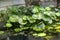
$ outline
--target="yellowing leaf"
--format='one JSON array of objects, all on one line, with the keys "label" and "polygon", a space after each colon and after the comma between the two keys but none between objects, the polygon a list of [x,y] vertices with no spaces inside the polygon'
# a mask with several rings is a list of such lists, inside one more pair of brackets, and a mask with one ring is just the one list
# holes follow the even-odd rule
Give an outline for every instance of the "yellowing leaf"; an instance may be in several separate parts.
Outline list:
[{"label": "yellowing leaf", "polygon": [[56,32],[60,32],[60,30],[56,30]]},{"label": "yellowing leaf", "polygon": [[60,26],[56,26],[55,29],[60,29]]},{"label": "yellowing leaf", "polygon": [[40,33],[37,35],[41,37],[46,36],[46,33]]}]

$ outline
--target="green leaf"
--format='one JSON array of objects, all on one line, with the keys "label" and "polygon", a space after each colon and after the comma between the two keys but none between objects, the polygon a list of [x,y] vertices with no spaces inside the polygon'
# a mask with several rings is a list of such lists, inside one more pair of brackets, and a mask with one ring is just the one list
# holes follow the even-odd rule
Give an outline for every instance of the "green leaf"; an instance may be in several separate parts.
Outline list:
[{"label": "green leaf", "polygon": [[20,28],[15,28],[14,31],[16,32],[20,32],[21,31]]},{"label": "green leaf", "polygon": [[6,27],[10,28],[11,26],[12,28],[12,24],[10,23],[6,23]]},{"label": "green leaf", "polygon": [[41,11],[45,11],[45,10],[42,6],[40,9]]},{"label": "green leaf", "polygon": [[60,16],[60,12],[57,12],[56,15],[59,16]]},{"label": "green leaf", "polygon": [[27,7],[21,6],[20,8],[19,6],[19,11],[23,13],[21,14],[28,14],[29,11]]},{"label": "green leaf", "polygon": [[54,27],[50,27],[50,25],[47,30],[50,32],[55,33],[56,31],[55,32]]},{"label": "green leaf", "polygon": [[4,31],[0,31],[0,35],[4,34]]},{"label": "green leaf", "polygon": [[50,15],[51,19],[56,20],[56,16],[55,12],[50,12]]},{"label": "green leaf", "polygon": [[28,18],[27,18],[30,23],[32,23],[36,22],[36,20],[29,16]]},{"label": "green leaf", "polygon": [[37,36],[39,34],[35,33],[34,32],[33,36]]},{"label": "green leaf", "polygon": [[32,9],[32,13],[38,13],[39,11],[39,7],[35,7]]},{"label": "green leaf", "polygon": [[51,24],[54,22],[51,20],[49,20],[48,23]]},{"label": "green leaf", "polygon": [[16,15],[11,15],[13,16],[9,17],[9,21],[12,22],[18,22],[19,17]]},{"label": "green leaf", "polygon": [[47,21],[51,20],[51,18],[47,16],[44,15],[42,19],[45,21]]},{"label": "green leaf", "polygon": [[43,15],[46,15],[52,19],[55,20],[56,19],[56,15],[55,12],[49,11],[50,12],[47,11],[43,13],[45,14]]},{"label": "green leaf", "polygon": [[40,13],[38,15],[38,19],[41,20],[43,15],[44,14]]},{"label": "green leaf", "polygon": [[27,16],[23,16],[23,20],[27,20]]},{"label": "green leaf", "polygon": [[21,18],[19,18],[18,22],[21,23],[23,22],[23,19]]},{"label": "green leaf", "polygon": [[32,17],[34,19],[42,19],[42,14],[40,13],[38,14],[33,14]]},{"label": "green leaf", "polygon": [[20,31],[29,29],[29,27],[22,26],[22,28],[20,25]]},{"label": "green leaf", "polygon": [[33,19],[38,19],[38,15],[34,14],[32,16]]},{"label": "green leaf", "polygon": [[27,24],[27,21],[26,21],[21,18],[18,20],[18,24],[19,22],[22,26],[23,25]]},{"label": "green leaf", "polygon": [[9,15],[12,16],[10,14],[14,14],[17,15],[18,13],[18,8],[14,6],[13,7],[9,7],[7,10],[9,14],[10,13]]},{"label": "green leaf", "polygon": [[50,11],[52,9],[49,7],[44,8],[48,11]]},{"label": "green leaf", "polygon": [[36,26],[33,27],[33,30],[38,31],[42,31],[42,29],[36,25]]},{"label": "green leaf", "polygon": [[39,29],[40,28],[42,30],[46,29],[45,28],[45,24],[42,22],[41,22],[37,25]]},{"label": "green leaf", "polygon": [[49,23],[50,24],[53,22],[51,18],[47,16],[43,16],[43,18],[42,18],[44,21]]},{"label": "green leaf", "polygon": [[32,19],[28,21],[31,23],[33,23],[37,21],[33,19]]}]

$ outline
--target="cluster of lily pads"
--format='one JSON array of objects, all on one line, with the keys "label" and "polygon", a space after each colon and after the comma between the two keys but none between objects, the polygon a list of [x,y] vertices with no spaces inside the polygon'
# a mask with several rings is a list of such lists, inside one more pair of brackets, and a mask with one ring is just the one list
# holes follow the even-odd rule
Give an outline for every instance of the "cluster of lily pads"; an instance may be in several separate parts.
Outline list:
[{"label": "cluster of lily pads", "polygon": [[[23,6],[18,8],[17,7],[13,7],[7,8],[6,12],[7,10],[6,14],[7,13],[8,16],[6,17],[8,17],[6,21],[6,25],[4,26],[6,31],[8,31],[8,33],[17,33],[24,32],[26,34],[30,34],[34,36],[43,37],[47,35],[51,35],[55,33],[59,33],[60,31],[60,10],[56,8],[50,7],[45,7],[45,8],[40,6],[36,6],[26,7]],[[4,33],[2,30],[0,33]]]}]

